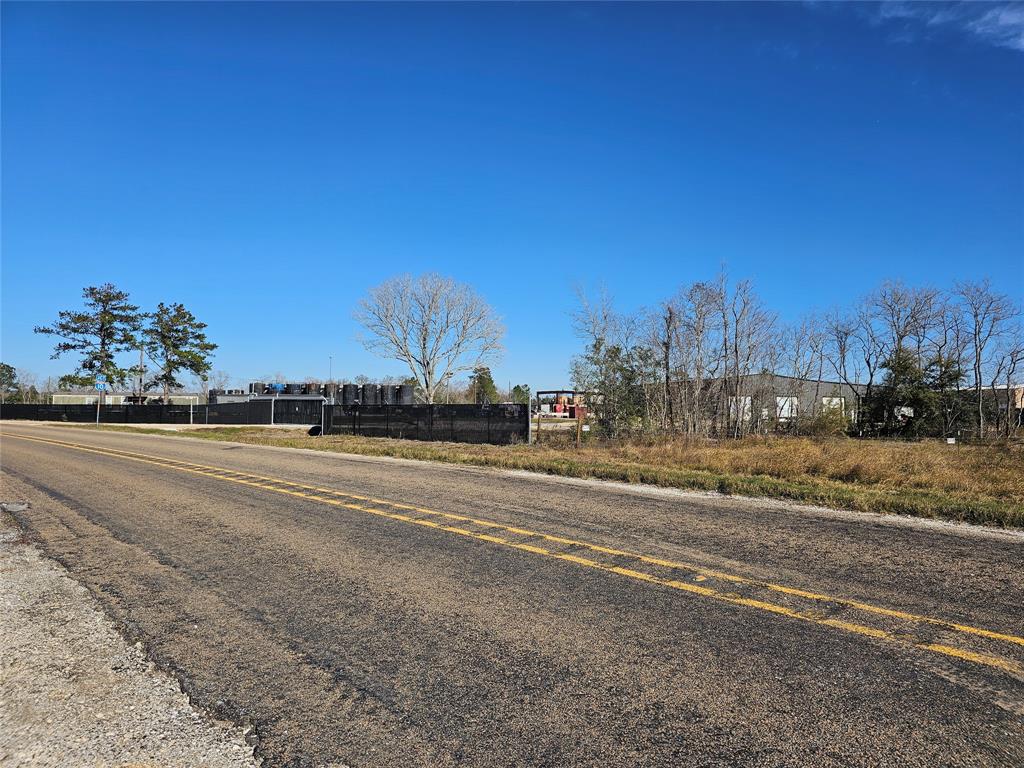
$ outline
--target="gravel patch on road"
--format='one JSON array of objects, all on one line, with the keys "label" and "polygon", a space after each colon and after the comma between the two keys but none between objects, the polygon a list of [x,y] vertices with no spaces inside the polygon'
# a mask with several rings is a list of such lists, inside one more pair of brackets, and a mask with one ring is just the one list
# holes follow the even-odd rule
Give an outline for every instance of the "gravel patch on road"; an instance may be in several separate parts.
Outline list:
[{"label": "gravel patch on road", "polygon": [[148,663],[140,645],[128,645],[85,589],[70,578],[64,569],[26,542],[8,516],[0,512],[0,766],[25,768],[79,766],[101,768],[252,768],[259,765],[240,728],[210,720],[193,708],[175,680]]}]

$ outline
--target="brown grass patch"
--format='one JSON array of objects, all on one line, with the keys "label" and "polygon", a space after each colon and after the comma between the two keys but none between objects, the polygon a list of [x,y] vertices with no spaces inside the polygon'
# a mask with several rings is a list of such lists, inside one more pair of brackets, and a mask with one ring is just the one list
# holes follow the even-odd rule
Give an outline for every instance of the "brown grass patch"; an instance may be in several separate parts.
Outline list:
[{"label": "brown grass patch", "polygon": [[[497,446],[423,442],[345,436],[309,437],[301,430],[226,427],[218,429],[184,431],[176,434],[208,439],[476,465],[535,471],[572,477],[597,478],[753,496],[783,498],[837,508],[942,518],[993,525],[1024,527],[1024,445],[947,445],[941,442],[907,443],[845,439],[753,438],[737,441],[634,441],[611,444],[591,442],[576,450],[569,435],[548,434],[540,445]],[[167,432],[126,428],[131,431]]]}]

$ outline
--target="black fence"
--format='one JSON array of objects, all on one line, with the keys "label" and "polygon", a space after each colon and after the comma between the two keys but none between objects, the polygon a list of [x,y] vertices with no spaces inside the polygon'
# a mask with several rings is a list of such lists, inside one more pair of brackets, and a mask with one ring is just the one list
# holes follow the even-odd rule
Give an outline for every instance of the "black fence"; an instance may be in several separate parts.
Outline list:
[{"label": "black fence", "polygon": [[[251,402],[202,405],[104,405],[99,408],[99,422],[118,424],[220,424],[241,425],[270,423],[270,401],[249,401]],[[3,404],[0,408],[0,419],[35,420],[92,423],[97,421],[97,405]]]},{"label": "black fence", "polygon": [[[273,419],[273,424],[316,425],[321,425],[326,417],[324,413],[325,401],[317,398],[309,399],[276,398],[272,401],[274,406]],[[271,402],[269,401],[250,401],[254,402]]]},{"label": "black fence", "polygon": [[[525,442],[529,440],[529,407],[517,404],[485,405],[325,405],[321,399],[278,399],[204,405],[103,405],[99,410],[99,422],[107,424],[191,424],[256,425],[285,424],[322,426],[324,434],[347,434],[420,440],[502,444]],[[97,420],[97,405],[3,404],[0,408],[0,419],[93,423]]]},{"label": "black fence", "polygon": [[387,437],[418,440],[475,443],[509,444],[529,441],[529,406],[519,404],[476,405],[428,405],[326,406],[323,426],[325,434],[350,434],[374,437]]}]

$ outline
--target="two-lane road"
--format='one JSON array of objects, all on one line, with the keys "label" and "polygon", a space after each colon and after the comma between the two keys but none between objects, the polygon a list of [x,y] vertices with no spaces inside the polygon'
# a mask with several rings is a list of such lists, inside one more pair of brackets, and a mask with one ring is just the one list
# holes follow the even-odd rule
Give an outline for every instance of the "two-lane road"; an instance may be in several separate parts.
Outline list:
[{"label": "two-lane road", "polygon": [[447,466],[7,422],[2,427],[3,498],[32,502],[19,519],[161,663],[174,670],[196,702],[219,716],[255,722],[268,765],[420,765],[867,766],[1024,765],[1024,535],[788,507],[784,505]]}]

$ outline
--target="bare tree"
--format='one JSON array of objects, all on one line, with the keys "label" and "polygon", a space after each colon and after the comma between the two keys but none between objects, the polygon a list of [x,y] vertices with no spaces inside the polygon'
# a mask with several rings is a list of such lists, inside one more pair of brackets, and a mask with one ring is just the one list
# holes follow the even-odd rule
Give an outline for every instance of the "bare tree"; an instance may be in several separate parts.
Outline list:
[{"label": "bare tree", "polygon": [[721,303],[719,309],[722,320],[725,382],[726,386],[725,431],[735,437],[740,437],[748,431],[752,420],[752,395],[747,394],[745,384],[750,374],[760,369],[770,348],[770,339],[774,333],[776,321],[774,314],[765,309],[749,281],[741,281],[730,290],[724,273],[719,279]]},{"label": "bare tree", "polygon": [[482,363],[495,359],[500,353],[504,329],[492,308],[469,286],[433,273],[415,277],[405,275],[390,279],[372,289],[356,310],[355,317],[371,335],[363,341],[367,348],[385,357],[402,361],[408,366],[426,402],[433,403],[440,387],[459,373],[470,371]]},{"label": "bare tree", "polygon": [[210,389],[225,390],[232,380],[230,374],[222,370],[211,370],[206,378],[206,383]]},{"label": "bare tree", "polygon": [[850,386],[853,382],[849,375],[851,360],[851,355],[854,343],[855,325],[855,320],[851,317],[838,311],[833,311],[824,320],[824,345],[825,355],[832,369],[841,381]]},{"label": "bare tree", "polygon": [[983,381],[983,370],[987,362],[987,354],[991,344],[1008,330],[1010,322],[1020,313],[1010,298],[993,290],[989,279],[978,282],[964,282],[956,284],[956,295],[962,303],[967,322],[969,338],[969,349],[974,375],[974,386],[976,394],[978,437],[982,437],[984,432]]},{"label": "bare tree", "polygon": [[1021,418],[1018,412],[1017,392],[1014,386],[1016,377],[1019,371],[1024,370],[1024,325],[1017,323],[1004,333],[994,353],[990,386],[997,413],[1005,407],[1005,414],[1001,424],[997,421],[997,432],[1001,425],[1003,435],[1009,439],[1018,426]]},{"label": "bare tree", "polygon": [[17,386],[21,402],[24,403],[37,402],[39,395],[37,387],[37,375],[25,368],[17,368]]},{"label": "bare tree", "polygon": [[705,396],[709,387],[708,382],[716,378],[725,363],[719,354],[721,347],[718,339],[723,331],[716,309],[721,302],[720,285],[709,283],[696,283],[688,288],[681,296],[683,315],[680,325],[681,337],[678,347],[682,352],[681,362],[688,375],[689,385],[685,390],[687,401],[685,409],[687,413],[688,433],[696,435],[707,435],[710,429]]},{"label": "bare tree", "polygon": [[865,372],[867,376],[866,387],[866,394],[870,400],[872,394],[876,376],[881,368],[886,355],[886,344],[883,336],[877,328],[869,300],[865,300],[857,307],[854,317],[854,327],[853,338],[856,344],[858,359],[863,362]]},{"label": "bare tree", "polygon": [[[806,315],[797,325],[786,329],[782,335],[781,340],[789,375],[797,379],[817,381],[814,402],[810,416],[814,417],[823,371],[826,343],[826,337],[820,319],[814,315]],[[791,417],[790,426],[799,432],[802,414],[798,403],[797,410]]]},{"label": "bare tree", "polygon": [[673,301],[664,302],[661,319],[663,324],[663,332],[660,341],[661,345],[664,382],[663,397],[663,410],[662,429],[675,428],[675,418],[672,385],[672,368],[673,342],[678,338],[678,313]]},{"label": "bare tree", "polygon": [[925,355],[919,363],[923,370],[927,366],[932,387],[936,391],[938,411],[941,418],[943,435],[953,434],[961,419],[963,408],[962,385],[965,378],[964,367],[968,336],[965,332],[966,324],[961,305],[945,295],[938,300],[932,326],[924,346]]},{"label": "bare tree", "polygon": [[921,344],[934,315],[938,291],[930,288],[908,288],[900,282],[889,281],[882,284],[867,300],[871,310],[888,334],[886,355],[902,348],[908,339],[913,338]]},{"label": "bare tree", "polygon": [[918,366],[923,369],[928,365],[927,355],[929,348],[934,346],[936,334],[941,332],[946,308],[946,302],[942,292],[932,288],[920,288],[911,292],[912,302],[908,340],[912,342],[917,356]]},{"label": "bare tree", "polygon": [[1018,327],[1014,337],[1015,341],[1009,349],[1005,377],[1007,408],[1006,437],[1008,438],[1013,435],[1015,430],[1020,429],[1024,415],[1024,398],[1022,398],[1022,387],[1014,387],[1015,377],[1019,371],[1024,370],[1024,327]]}]

